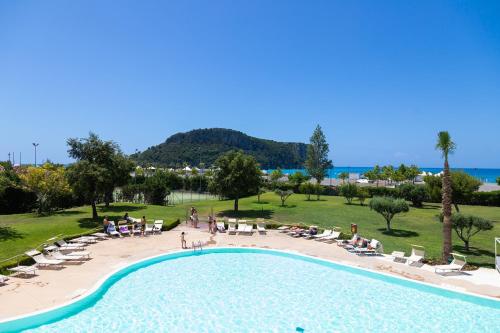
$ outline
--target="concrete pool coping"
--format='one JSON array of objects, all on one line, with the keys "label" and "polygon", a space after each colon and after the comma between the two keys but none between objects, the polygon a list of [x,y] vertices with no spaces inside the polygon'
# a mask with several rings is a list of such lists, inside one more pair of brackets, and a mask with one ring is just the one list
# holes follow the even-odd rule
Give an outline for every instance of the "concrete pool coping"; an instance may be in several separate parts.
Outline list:
[{"label": "concrete pool coping", "polygon": [[[275,250],[322,260],[344,266],[352,267],[388,276],[396,277],[455,292],[497,300],[500,293],[500,283],[492,285],[488,284],[474,283],[473,277],[469,276],[458,279],[451,277],[442,277],[423,269],[394,263],[384,258],[370,258],[356,256],[334,245],[303,239],[295,239],[275,231],[268,231],[267,236],[256,233],[252,236],[220,234],[213,236],[204,230],[194,229],[182,225],[173,231],[165,232],[161,235],[102,241],[88,248],[93,254],[94,259],[79,266],[71,266],[61,271],[41,271],[40,276],[30,279],[10,278],[17,284],[6,288],[12,283],[0,288],[0,322],[8,321],[47,312],[76,302],[93,293],[112,275],[129,266],[146,260],[169,254],[187,252],[179,250],[179,231],[188,231],[188,241],[200,240],[209,243],[208,247],[227,248],[260,248],[264,250]],[[120,254],[108,256],[119,248]],[[91,267],[98,267],[98,271],[93,271]],[[57,276],[56,281],[50,280]],[[148,249],[141,252],[141,248]]]}]

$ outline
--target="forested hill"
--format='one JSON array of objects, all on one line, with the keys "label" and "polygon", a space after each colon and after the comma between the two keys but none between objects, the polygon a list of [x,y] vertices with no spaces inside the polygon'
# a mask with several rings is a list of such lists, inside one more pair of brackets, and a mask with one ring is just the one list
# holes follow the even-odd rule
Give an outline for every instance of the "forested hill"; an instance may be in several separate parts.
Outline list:
[{"label": "forested hill", "polygon": [[139,164],[150,164],[158,166],[179,167],[185,162],[192,166],[197,166],[202,162],[209,168],[221,154],[231,150],[241,150],[255,157],[260,164],[262,168],[299,168],[303,167],[306,155],[307,145],[303,143],[286,143],[252,137],[236,130],[217,128],[199,129],[173,135],[163,143],[149,148],[144,151],[131,155],[132,159],[136,160]]}]

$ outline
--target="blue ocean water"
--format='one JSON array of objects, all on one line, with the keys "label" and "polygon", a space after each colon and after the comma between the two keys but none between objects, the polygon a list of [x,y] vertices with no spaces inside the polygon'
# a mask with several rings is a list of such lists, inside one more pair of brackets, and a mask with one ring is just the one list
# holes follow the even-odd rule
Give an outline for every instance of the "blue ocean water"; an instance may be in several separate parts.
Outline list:
[{"label": "blue ocean water", "polygon": [[[500,169],[474,168],[452,168],[452,170],[457,171],[463,171],[470,175],[479,179],[484,183],[496,183],[496,179],[500,176]],[[335,167],[328,170],[328,174],[327,178],[337,178],[339,174],[343,172],[364,174],[366,172],[372,169],[372,167],[347,167],[343,166],[341,167]],[[421,171],[432,172],[433,174],[441,172],[444,169],[440,168],[421,168]],[[283,173],[288,174],[292,174],[297,171],[301,172],[306,173],[304,169],[282,169]],[[266,171],[271,172],[273,169],[265,170]]]}]

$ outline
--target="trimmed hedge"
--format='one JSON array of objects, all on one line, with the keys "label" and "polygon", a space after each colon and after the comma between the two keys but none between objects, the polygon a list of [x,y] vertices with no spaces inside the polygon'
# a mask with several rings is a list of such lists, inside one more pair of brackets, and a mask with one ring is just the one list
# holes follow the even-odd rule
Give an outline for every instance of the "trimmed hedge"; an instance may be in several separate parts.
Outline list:
[{"label": "trimmed hedge", "polygon": [[491,206],[500,206],[500,191],[492,191],[490,192],[476,192],[472,193],[471,200],[468,204],[472,205]]}]

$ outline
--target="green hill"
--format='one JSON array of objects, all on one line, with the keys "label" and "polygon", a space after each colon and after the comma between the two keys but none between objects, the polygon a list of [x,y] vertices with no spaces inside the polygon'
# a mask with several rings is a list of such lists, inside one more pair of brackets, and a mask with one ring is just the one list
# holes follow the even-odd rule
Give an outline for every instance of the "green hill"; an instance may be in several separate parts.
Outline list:
[{"label": "green hill", "polygon": [[286,143],[252,137],[236,130],[217,128],[193,130],[185,133],[178,133],[171,136],[163,143],[150,147],[144,151],[131,155],[131,158],[141,164],[150,164],[158,166],[179,167],[185,162],[195,167],[201,162],[208,166],[212,165],[221,154],[231,150],[241,150],[255,157],[260,164],[262,168],[299,168],[303,167],[306,155],[307,145],[303,143]]}]

